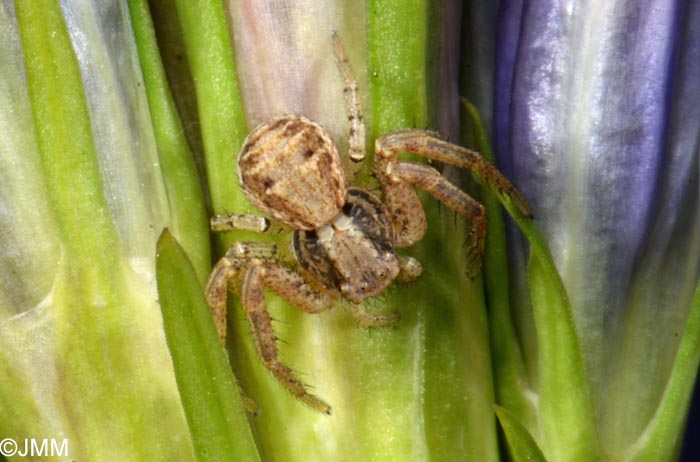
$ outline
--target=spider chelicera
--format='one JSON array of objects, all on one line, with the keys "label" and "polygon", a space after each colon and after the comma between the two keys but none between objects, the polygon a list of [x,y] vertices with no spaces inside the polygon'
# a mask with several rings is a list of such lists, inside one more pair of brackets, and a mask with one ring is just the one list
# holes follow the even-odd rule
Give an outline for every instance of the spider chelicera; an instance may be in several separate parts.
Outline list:
[{"label": "spider chelicera", "polygon": [[[466,272],[471,277],[478,275],[485,244],[486,219],[483,206],[447,180],[432,166],[399,160],[397,153],[408,152],[440,162],[471,170],[495,192],[511,201],[524,216],[532,216],[524,199],[501,173],[476,152],[445,142],[422,130],[412,129],[393,132],[376,139],[373,172],[381,187],[383,200],[363,189],[348,186],[341,158],[329,133],[320,125],[300,116],[287,115],[270,119],[252,130],[245,140],[238,158],[239,181],[246,196],[260,211],[294,230],[292,242],[294,262],[282,262],[276,244],[264,242],[235,242],[215,266],[206,286],[206,294],[222,343],[226,337],[226,303],[229,286],[238,282],[241,302],[251,329],[255,345],[263,363],[294,396],[318,411],[330,413],[330,406],[312,393],[279,359],[276,337],[265,302],[264,289],[272,290],[303,312],[318,313],[331,308],[341,296],[349,301],[354,315],[362,326],[387,326],[398,321],[398,313],[369,313],[364,310],[362,301],[378,294],[394,281],[409,281],[421,275],[421,265],[416,259],[395,253],[394,248],[411,246],[422,238],[427,226],[425,214],[413,186],[421,188],[471,222],[472,227],[467,241]],[[365,130],[357,84],[339,37],[334,33],[332,37],[339,70],[343,78],[349,129],[349,158],[357,163],[365,158]],[[270,224],[267,218],[254,215],[227,215],[212,218],[212,229],[218,231],[238,229],[266,232]]]}]

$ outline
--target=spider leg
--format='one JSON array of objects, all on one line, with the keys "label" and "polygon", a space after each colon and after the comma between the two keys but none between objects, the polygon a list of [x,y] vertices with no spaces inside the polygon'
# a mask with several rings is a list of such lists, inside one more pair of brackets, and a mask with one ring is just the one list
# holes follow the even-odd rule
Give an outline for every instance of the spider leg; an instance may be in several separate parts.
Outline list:
[{"label": "spider leg", "polygon": [[206,285],[205,292],[206,296],[215,324],[218,336],[222,344],[225,344],[227,333],[227,306],[226,302],[230,283],[241,278],[246,266],[245,260],[237,258],[232,258],[229,253],[220,259],[214,267]]},{"label": "spider leg", "polygon": [[217,215],[211,218],[210,223],[210,227],[212,231],[218,232],[236,230],[240,230],[253,231],[262,233],[268,230],[270,226],[269,220],[263,216],[251,214],[232,214],[228,215]]},{"label": "spider leg", "polygon": [[422,266],[418,260],[412,257],[403,255],[399,255],[400,271],[396,279],[397,282],[402,283],[407,283],[412,281],[418,278],[422,272]]},{"label": "spider leg", "polygon": [[462,168],[471,170],[477,179],[487,185],[495,194],[510,201],[524,217],[531,217],[532,213],[525,199],[515,188],[496,168],[477,152],[447,142],[439,139],[422,130],[411,129],[399,131],[380,137],[376,140],[375,149],[377,161],[381,165],[396,162],[396,156],[398,152],[408,152]]},{"label": "spider leg", "polygon": [[408,247],[412,245],[423,237],[427,228],[427,222],[424,210],[419,198],[412,186],[406,182],[393,180],[385,173],[389,162],[383,161],[377,162],[375,157],[375,173],[380,182],[384,195],[384,201],[391,220],[394,231],[394,247]]},{"label": "spider leg", "polygon": [[214,267],[206,285],[205,292],[215,323],[217,332],[222,344],[225,343],[227,331],[227,300],[229,285],[234,281],[241,279],[251,259],[267,259],[274,258],[277,254],[277,247],[274,243],[258,242],[235,242],[227,251]]},{"label": "spider leg", "polygon": [[388,166],[387,176],[393,181],[403,182],[417,186],[425,190],[437,199],[470,221],[472,226],[468,236],[468,250],[467,275],[472,278],[478,274],[485,246],[486,228],[486,217],[484,207],[477,201],[452,184],[434,168],[424,164],[407,162],[396,162]]},{"label": "spider leg", "polygon": [[[205,291],[206,297],[211,310],[218,336],[222,344],[225,344],[227,332],[226,319],[227,321],[227,307],[226,303],[229,285],[232,281],[240,279],[245,268],[245,260],[234,258],[230,255],[230,250],[215,266],[209,279]],[[257,415],[260,409],[255,402],[245,391],[238,375],[234,371],[234,376],[243,406],[249,412]]]},{"label": "spider leg", "polygon": [[260,265],[263,270],[261,277],[263,284],[279,295],[296,308],[307,313],[316,314],[328,310],[334,305],[338,298],[337,290],[323,289],[311,284],[299,273],[291,269],[284,265],[271,261],[266,261]]},{"label": "spider leg", "polygon": [[394,325],[400,318],[399,312],[395,311],[384,313],[371,313],[365,310],[364,306],[361,302],[360,304],[351,303],[351,312],[360,325],[365,328],[376,327],[382,327]]},{"label": "spider leg", "polygon": [[265,285],[273,290],[302,310],[316,313],[332,307],[337,295],[331,291],[316,291],[297,273],[276,262],[258,260],[251,264],[245,274],[241,291],[241,301],[252,332],[255,346],[264,365],[282,385],[301,401],[310,407],[326,414],[330,414],[332,408],[318,397],[308,392],[306,385],[298,379],[290,369],[280,362],[276,335],[273,329],[270,316],[264,298]]},{"label": "spider leg", "polygon": [[332,39],[334,50],[336,56],[338,68],[344,81],[344,93],[349,129],[349,146],[348,155],[352,162],[359,163],[365,158],[365,127],[363,121],[363,113],[361,105],[361,99],[358,88],[357,82],[351,67],[345,50],[341,40],[337,32],[332,31]]},{"label": "spider leg", "polygon": [[275,333],[272,327],[271,319],[264,300],[264,291],[265,287],[274,291],[298,309],[311,313],[318,313],[328,309],[336,302],[338,295],[336,291],[315,287],[304,279],[302,275],[274,260],[277,254],[277,246],[271,243],[259,242],[236,242],[229,249],[225,255],[215,266],[206,287],[206,296],[213,315],[220,340],[225,343],[226,335],[227,307],[226,303],[229,284],[234,281],[242,279],[241,292],[241,302],[246,314],[258,354],[266,368],[293,394],[304,403],[321,412],[330,414],[330,406],[319,398],[307,392],[305,385],[295,377],[292,371],[280,362]]}]

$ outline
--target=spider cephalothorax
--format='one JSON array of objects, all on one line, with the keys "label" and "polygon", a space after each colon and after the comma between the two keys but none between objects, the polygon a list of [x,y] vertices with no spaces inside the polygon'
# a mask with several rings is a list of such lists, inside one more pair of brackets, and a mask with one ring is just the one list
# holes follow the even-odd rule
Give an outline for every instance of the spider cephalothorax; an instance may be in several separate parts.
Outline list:
[{"label": "spider cephalothorax", "polygon": [[[330,406],[312,394],[278,358],[276,340],[264,299],[264,288],[272,290],[303,311],[314,313],[329,309],[341,295],[351,303],[354,314],[363,326],[391,325],[398,320],[398,313],[370,314],[362,309],[362,301],[379,293],[396,280],[407,281],[419,276],[421,267],[417,260],[396,253],[393,248],[410,246],[422,238],[428,225],[414,186],[422,188],[471,222],[466,263],[467,274],[473,277],[478,273],[485,244],[485,217],[483,206],[444,178],[436,169],[425,164],[402,161],[396,156],[400,152],[408,152],[473,171],[497,193],[509,199],[526,216],[531,215],[526,202],[502,174],[475,152],[443,141],[422,130],[402,130],[379,137],[375,142],[374,171],[383,192],[382,200],[366,190],[348,186],[342,162],[332,138],[323,127],[301,116],[283,116],[273,118],[255,128],[246,138],[238,158],[239,181],[246,196],[262,213],[293,228],[293,263],[279,261],[276,245],[262,242],[236,242],[216,265],[208,281],[206,292],[222,342],[226,335],[226,300],[230,281],[241,281],[240,296],[261,360],[278,380],[303,402],[322,412],[330,413]],[[364,159],[364,128],[357,86],[339,38],[334,33],[333,41],[340,71],[344,79],[350,129],[349,158],[357,163]],[[212,219],[213,229],[243,229],[265,232],[270,224],[263,216],[231,215]]]}]

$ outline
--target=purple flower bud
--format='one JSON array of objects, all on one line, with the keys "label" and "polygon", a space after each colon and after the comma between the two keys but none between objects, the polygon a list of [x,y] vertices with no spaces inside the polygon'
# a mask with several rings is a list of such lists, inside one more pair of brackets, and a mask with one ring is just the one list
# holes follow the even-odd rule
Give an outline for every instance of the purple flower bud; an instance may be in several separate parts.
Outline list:
[{"label": "purple flower bud", "polygon": [[[700,272],[700,190],[698,186],[700,118],[700,2],[617,1],[607,2],[503,2],[500,20],[496,78],[495,141],[499,164],[532,204],[538,226],[548,241],[570,297],[600,419],[603,450],[610,452],[620,451],[635,442],[655,412],[669,376]],[[522,255],[528,247],[518,241],[520,280],[524,278]],[[528,322],[521,309],[522,322]],[[534,340],[525,338],[525,346]]]}]

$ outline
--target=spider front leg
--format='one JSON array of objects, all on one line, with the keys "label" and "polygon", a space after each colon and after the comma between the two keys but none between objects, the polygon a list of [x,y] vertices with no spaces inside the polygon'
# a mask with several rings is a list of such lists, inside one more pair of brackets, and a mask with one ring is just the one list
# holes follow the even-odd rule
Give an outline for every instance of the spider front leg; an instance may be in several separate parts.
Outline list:
[{"label": "spider front leg", "polygon": [[524,217],[532,217],[532,213],[525,199],[505,177],[496,168],[477,152],[445,141],[435,137],[423,130],[409,129],[391,133],[378,138],[375,143],[376,162],[385,167],[389,163],[396,163],[398,152],[406,152],[418,155],[434,160],[469,170],[475,175],[476,179],[488,186],[494,193],[513,204]]},{"label": "spider front leg", "polygon": [[485,247],[486,227],[486,218],[485,211],[482,205],[444,178],[436,169],[422,164],[406,162],[396,162],[387,164],[386,176],[391,184],[404,183],[417,186],[425,190],[437,199],[470,221],[472,226],[468,236],[468,246],[467,275],[473,279],[479,272]]},{"label": "spider front leg", "polygon": [[410,185],[414,185],[423,189],[471,222],[472,228],[469,234],[469,247],[467,267],[467,275],[473,278],[478,274],[485,247],[486,225],[485,211],[482,205],[451,183],[432,167],[417,163],[400,161],[396,155],[400,152],[408,152],[470,170],[497,194],[511,201],[524,216],[531,217],[531,212],[524,198],[500,172],[476,152],[446,142],[434,137],[422,130],[404,130],[377,138],[375,146],[375,170],[379,175],[385,191],[387,206],[390,211],[396,231],[405,235],[398,240],[403,244],[414,242],[421,238],[425,229],[425,218],[417,196]]},{"label": "spider front leg", "polygon": [[342,42],[337,32],[333,31],[332,36],[333,49],[336,56],[338,68],[343,79],[344,83],[343,93],[345,98],[346,110],[349,128],[349,139],[348,156],[352,162],[357,163],[361,162],[365,156],[365,128],[363,120],[363,113],[361,105],[361,99],[356,79],[353,72],[344,47]]}]

